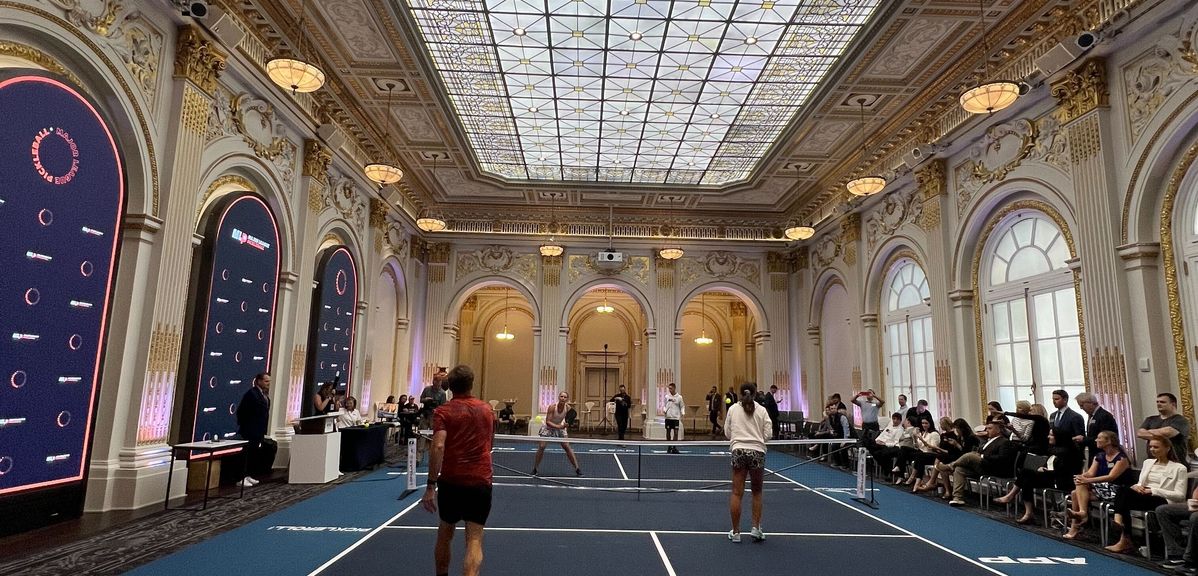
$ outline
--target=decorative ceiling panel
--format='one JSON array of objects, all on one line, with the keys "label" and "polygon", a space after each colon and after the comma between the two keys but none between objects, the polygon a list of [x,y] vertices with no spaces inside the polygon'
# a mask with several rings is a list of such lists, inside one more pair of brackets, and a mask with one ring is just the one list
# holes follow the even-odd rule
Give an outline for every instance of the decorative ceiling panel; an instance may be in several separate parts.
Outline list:
[{"label": "decorative ceiling panel", "polygon": [[415,24],[482,170],[512,180],[566,181],[720,186],[747,179],[835,62],[878,7],[881,0],[447,0],[410,0],[404,6]]}]

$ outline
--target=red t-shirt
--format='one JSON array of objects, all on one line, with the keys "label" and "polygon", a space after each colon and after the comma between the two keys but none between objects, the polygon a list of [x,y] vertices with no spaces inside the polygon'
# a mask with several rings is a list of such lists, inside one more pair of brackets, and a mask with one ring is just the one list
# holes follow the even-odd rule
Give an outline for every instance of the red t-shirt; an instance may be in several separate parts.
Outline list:
[{"label": "red t-shirt", "polygon": [[492,438],[494,423],[494,415],[490,405],[474,397],[462,394],[454,396],[451,400],[435,409],[433,420],[433,431],[447,431],[445,448],[439,480],[460,485],[489,485],[492,481]]}]

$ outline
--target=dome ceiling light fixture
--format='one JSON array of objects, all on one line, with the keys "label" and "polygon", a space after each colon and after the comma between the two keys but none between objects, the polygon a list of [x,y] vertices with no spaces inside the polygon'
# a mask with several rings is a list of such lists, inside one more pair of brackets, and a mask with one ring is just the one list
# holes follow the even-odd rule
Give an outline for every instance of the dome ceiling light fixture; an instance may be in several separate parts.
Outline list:
[{"label": "dome ceiling light fixture", "polygon": [[815,229],[810,226],[800,224],[797,222],[791,222],[784,231],[785,237],[791,240],[805,240],[813,237],[815,233]]},{"label": "dome ceiling light fixture", "polygon": [[[675,260],[679,259],[684,255],[684,251],[679,245],[675,244],[676,245],[669,245],[659,250],[658,255],[665,260]],[[673,207],[675,197],[670,197],[671,210]]]},{"label": "dome ceiling light fixture", "polygon": [[[430,209],[424,209],[416,220],[417,227],[423,231],[428,232],[438,232],[447,229],[447,224],[445,220],[437,215]],[[436,181],[436,168],[439,155],[434,151],[433,158],[432,179]]]},{"label": "dome ceiling light fixture", "polygon": [[985,81],[985,78],[990,78],[990,57],[987,37],[988,29],[986,21],[983,0],[979,0],[979,8],[981,27],[981,40],[984,63],[984,74],[982,82],[964,91],[959,98],[960,106],[967,112],[974,114],[992,113],[1003,110],[1015,103],[1021,92],[1019,84],[1009,80],[995,80]]},{"label": "dome ceiling light fixture", "polygon": [[[381,187],[399,182],[403,176],[403,171],[393,163],[388,161],[381,161],[368,164],[363,169],[366,177]],[[383,144],[384,151],[389,149],[389,128],[391,116],[391,98],[395,83],[391,82],[388,84],[386,114]]]},{"label": "dome ceiling light fixture", "polygon": [[714,340],[707,336],[705,332],[705,291],[701,295],[701,310],[700,314],[701,320],[701,335],[695,338],[694,342],[698,345],[704,346],[712,343]]},{"label": "dome ceiling light fixture", "polygon": [[321,68],[305,59],[304,42],[305,33],[303,28],[306,12],[306,0],[301,3],[301,14],[296,27],[297,43],[296,56],[292,58],[277,56],[266,63],[266,69],[269,79],[277,85],[291,91],[293,96],[299,93],[308,93],[320,89],[325,83],[325,73]]},{"label": "dome ceiling light fixture", "polygon": [[512,341],[516,336],[508,330],[508,313],[509,309],[508,300],[510,289],[505,287],[504,298],[504,323],[503,330],[495,335],[496,339],[502,341]]},{"label": "dome ceiling light fixture", "polygon": [[[870,196],[882,191],[885,187],[887,183],[885,179],[879,176],[866,174],[866,175],[853,179],[846,184],[846,187],[850,193],[855,196],[862,197]],[[865,124],[864,106],[866,102],[866,98],[860,96],[857,100],[859,105],[860,115],[861,149],[861,163],[863,168],[868,168],[865,166],[866,160],[866,147]]]},{"label": "dome ceiling light fixture", "polygon": [[556,212],[555,207],[557,194],[555,191],[551,196],[551,205],[549,229],[550,237],[548,241],[539,247],[539,253],[545,257],[555,257],[564,254],[564,246],[556,242],[554,235],[556,233],[558,225],[556,219]]}]

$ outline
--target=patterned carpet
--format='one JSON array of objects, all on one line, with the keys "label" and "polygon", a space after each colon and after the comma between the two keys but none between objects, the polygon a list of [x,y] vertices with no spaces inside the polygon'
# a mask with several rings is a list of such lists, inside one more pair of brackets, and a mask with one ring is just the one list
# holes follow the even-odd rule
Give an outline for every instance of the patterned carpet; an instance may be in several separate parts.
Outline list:
[{"label": "patterned carpet", "polygon": [[[49,576],[86,574],[92,576],[119,574],[195,543],[235,528],[328,490],[335,485],[352,481],[368,474],[368,470],[345,474],[332,483],[324,485],[294,485],[285,483],[285,473],[277,479],[246,490],[244,498],[239,500],[218,500],[203,511],[166,511],[141,518],[97,534],[56,547],[39,551],[0,563],[0,574],[20,574],[24,576]],[[398,445],[387,445],[386,463],[391,464],[399,461],[401,453]]]}]

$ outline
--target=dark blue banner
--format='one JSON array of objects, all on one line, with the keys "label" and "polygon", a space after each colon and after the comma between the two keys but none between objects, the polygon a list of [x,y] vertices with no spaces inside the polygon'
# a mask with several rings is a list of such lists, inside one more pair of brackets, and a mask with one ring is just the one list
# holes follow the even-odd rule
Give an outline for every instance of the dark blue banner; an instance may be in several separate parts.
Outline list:
[{"label": "dark blue banner", "polygon": [[125,200],[125,184],[120,154],[112,135],[95,108],[80,93],[62,81],[42,75],[11,72],[0,76],[0,195],[0,371],[0,495],[80,481],[85,477],[120,230]]},{"label": "dark blue banner", "polygon": [[181,434],[185,442],[228,438],[237,433],[236,407],[257,373],[269,371],[280,260],[278,229],[271,210],[260,198],[249,193],[226,199],[216,206],[205,237],[205,255],[201,268],[199,298],[206,297],[207,307],[197,312],[193,331],[203,331],[198,358],[193,354],[188,370],[194,372],[198,368],[198,378],[189,378],[193,390],[184,399],[185,421],[191,419],[190,426]]},{"label": "dark blue banner", "polygon": [[351,378],[356,305],[358,297],[356,267],[348,248],[341,246],[326,249],[319,260],[316,276],[318,283],[314,296],[310,329],[309,352],[306,375],[305,415],[311,412],[311,399],[322,383],[337,380],[337,393],[344,393]]}]

